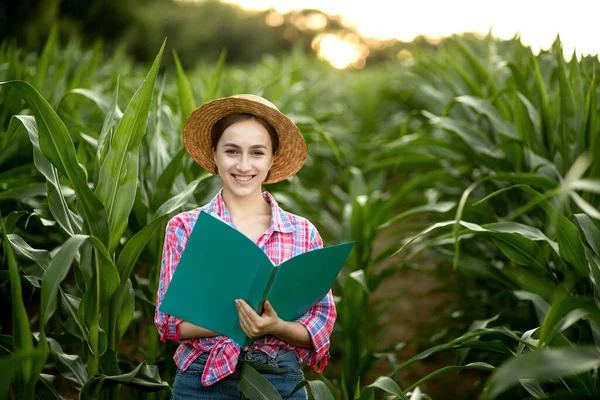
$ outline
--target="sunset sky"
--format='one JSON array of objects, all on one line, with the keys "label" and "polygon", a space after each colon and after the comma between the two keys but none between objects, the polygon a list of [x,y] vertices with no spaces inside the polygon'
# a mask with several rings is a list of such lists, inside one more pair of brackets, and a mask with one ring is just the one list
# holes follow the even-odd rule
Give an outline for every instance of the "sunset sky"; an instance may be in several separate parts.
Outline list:
[{"label": "sunset sky", "polygon": [[280,12],[287,12],[294,9],[316,8],[330,14],[343,16],[344,20],[354,25],[362,35],[378,37],[383,39],[396,38],[407,41],[420,34],[436,37],[468,31],[487,33],[491,27],[493,35],[502,38],[511,38],[517,32],[521,33],[522,42],[536,51],[540,49],[547,49],[559,32],[567,54],[571,54],[575,47],[578,53],[589,54],[600,54],[600,43],[595,32],[599,17],[596,11],[599,5],[597,0],[573,0],[569,1],[555,0],[506,0],[502,1],[472,0],[415,0],[411,1],[393,0],[370,0],[366,1],[344,0],[224,0],[228,2],[239,4],[245,8],[259,10],[273,8]]}]

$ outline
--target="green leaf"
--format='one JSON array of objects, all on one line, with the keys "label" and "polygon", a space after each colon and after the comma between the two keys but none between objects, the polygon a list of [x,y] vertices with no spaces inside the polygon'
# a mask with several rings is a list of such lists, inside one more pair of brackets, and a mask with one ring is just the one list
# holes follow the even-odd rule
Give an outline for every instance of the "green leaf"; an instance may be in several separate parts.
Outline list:
[{"label": "green leaf", "polygon": [[576,219],[590,247],[596,255],[600,257],[600,229],[594,224],[593,220],[586,215],[582,214],[575,214],[574,216]]},{"label": "green leaf", "polygon": [[579,347],[572,347],[568,348],[552,349],[547,348],[526,353],[520,356],[512,358],[497,368],[488,380],[484,388],[481,399],[491,400],[496,398],[508,389],[518,384],[522,378],[535,379],[541,382],[547,382],[556,379],[563,378],[587,372],[600,366],[600,354],[595,348]]},{"label": "green leaf", "polygon": [[50,33],[39,58],[36,63],[35,74],[33,77],[33,85],[39,89],[42,87],[43,83],[48,82],[49,71],[53,53],[55,53],[55,49],[57,49],[58,37],[58,25],[53,25],[50,30]]},{"label": "green leaf", "polygon": [[563,159],[570,165],[570,159],[569,149],[571,129],[571,120],[575,117],[576,109],[573,93],[565,67],[562,46],[559,41],[555,41],[554,52],[558,67],[557,71],[559,84],[559,128],[558,137],[560,142]]},{"label": "green leaf", "polygon": [[363,288],[366,293],[370,293],[368,286],[365,276],[364,270],[361,269],[356,271],[351,272],[348,276],[349,278],[354,280],[355,281]]},{"label": "green leaf", "polygon": [[540,248],[535,242],[520,235],[507,233],[505,234],[498,233],[493,235],[493,240],[494,242],[502,252],[505,255],[510,259],[520,265],[529,266],[533,265],[541,269],[544,268],[536,258],[536,255],[540,253]]},{"label": "green leaf", "polygon": [[32,116],[15,116],[14,120],[20,121],[26,129],[31,143],[34,149],[34,162],[37,168],[45,177],[47,181],[46,188],[50,210],[55,219],[64,230],[72,236],[81,232],[82,220],[80,216],[74,213],[69,209],[63,189],[59,179],[58,171],[42,153],[39,143],[39,139],[36,121]]},{"label": "green leaf", "polygon": [[550,343],[556,334],[561,332],[583,318],[593,320],[596,324],[600,324],[600,310],[593,299],[579,296],[568,296],[557,301],[551,306],[541,327],[540,336],[540,341],[546,344]]},{"label": "green leaf", "polygon": [[432,379],[449,372],[464,370],[477,370],[491,372],[496,368],[494,366],[483,362],[475,362],[464,365],[453,365],[444,367],[437,370],[431,373],[420,379],[409,387],[405,389],[405,393],[406,392],[413,390],[419,386],[427,382]]},{"label": "green leaf", "polygon": [[19,236],[15,234],[8,234],[7,236],[16,254],[20,256],[36,262],[43,270],[46,270],[51,261],[51,255],[49,251],[41,249],[37,249],[33,248]]},{"label": "green leaf", "polygon": [[81,298],[65,293],[59,286],[60,294],[60,303],[59,310],[64,327],[73,335],[83,341],[89,341],[88,330],[81,322],[77,311],[81,302]]},{"label": "green leaf", "polygon": [[[388,376],[392,376],[400,370],[413,363],[427,358],[432,355],[440,352],[460,348],[464,346],[468,347],[473,344],[472,340],[477,339],[481,336],[491,336],[503,335],[517,342],[521,342],[520,333],[511,330],[505,327],[499,327],[495,328],[477,328],[447,343],[434,346],[414,356],[400,364],[389,373]],[[529,347],[530,343],[524,343]]]},{"label": "green leaf", "polygon": [[559,248],[557,243],[549,239],[542,231],[535,227],[524,224],[513,222],[497,222],[495,223],[485,224],[481,226],[493,232],[513,233],[533,241],[546,241],[558,255],[559,252]]},{"label": "green leaf", "polygon": [[474,155],[483,154],[496,159],[503,159],[505,156],[503,152],[497,149],[496,145],[465,121],[444,117],[435,117],[430,120],[431,124],[436,127],[454,133],[472,149]]},{"label": "green leaf", "polygon": [[111,108],[111,104],[100,94],[98,92],[87,89],[81,88],[77,88],[66,91],[58,103],[57,110],[61,107],[60,106],[65,99],[71,95],[79,95],[92,101],[102,110],[105,114],[110,112]]},{"label": "green leaf", "polygon": [[51,338],[47,338],[50,350],[50,354],[56,366],[62,377],[74,382],[76,389],[80,390],[88,379],[88,375],[84,363],[78,355],[70,354],[66,354],[58,342]]},{"label": "green leaf", "polygon": [[181,64],[179,58],[175,49],[173,49],[173,56],[176,69],[176,74],[178,93],[179,106],[181,111],[180,128],[180,132],[182,132],[187,118],[196,107],[196,102],[194,98],[193,91],[189,81]]},{"label": "green leaf", "polygon": [[135,308],[135,294],[130,280],[127,280],[119,301],[118,303],[119,307],[116,311],[116,325],[115,323],[116,336],[112,339],[116,342],[110,346],[112,348],[116,347],[116,343],[121,339],[126,332],[134,318]]},{"label": "green leaf", "polygon": [[312,380],[307,382],[310,389],[312,395],[315,400],[335,400],[331,392],[325,383],[319,380]]},{"label": "green leaf", "polygon": [[370,388],[375,389],[379,389],[385,392],[385,393],[393,395],[397,397],[402,400],[408,400],[407,396],[404,393],[397,383],[389,377],[385,376],[379,376],[375,381],[375,382],[365,387],[365,391]]},{"label": "green leaf", "polygon": [[112,138],[112,134],[111,134],[114,121],[116,119],[120,120],[122,117],[122,113],[118,106],[119,79],[118,77],[113,94],[112,101],[105,117],[98,140],[98,144],[96,154],[97,169],[103,165],[108,150],[111,146]]},{"label": "green leaf", "polygon": [[50,375],[42,373],[37,384],[35,389],[37,398],[48,400],[52,399],[57,400],[66,400],[66,397],[61,396],[56,390],[53,384],[56,378],[54,375]]},{"label": "green leaf", "polygon": [[[10,300],[11,298],[10,308],[12,316],[12,329],[14,341],[14,350],[19,353],[28,354],[33,350],[33,344],[29,320],[22,297],[22,291],[18,265],[12,247],[8,238],[2,214],[0,212],[0,224],[2,228],[3,248],[7,262],[10,282]],[[29,376],[32,371],[32,366],[28,361],[22,364],[22,380],[28,380]]]},{"label": "green leaf", "polygon": [[542,136],[541,145],[542,146],[547,149],[547,153],[552,154],[555,152],[553,117],[555,115],[555,111],[551,108],[547,91],[544,82],[543,76],[540,69],[540,65],[538,59],[531,53],[529,53],[530,63],[534,67],[535,87],[538,92],[537,100],[541,103],[540,122]]},{"label": "green leaf", "polygon": [[225,62],[227,53],[227,49],[223,49],[220,54],[217,63],[215,70],[210,80],[207,85],[204,93],[203,100],[205,102],[215,99],[217,96],[222,74],[224,69]]},{"label": "green leaf", "polygon": [[138,163],[139,146],[146,131],[149,110],[154,86],[165,44],[164,42],[146,77],[129,103],[125,112],[114,133],[109,151],[100,169],[98,186],[95,191],[106,208],[110,233],[108,249],[111,254],[116,249],[127,226],[128,218],[133,206],[137,186],[139,162]]},{"label": "green leaf", "polygon": [[0,193],[0,201],[5,200],[17,200],[46,195],[46,185],[38,183],[29,183],[22,186],[6,190]]},{"label": "green leaf", "polygon": [[526,300],[531,301],[534,306],[538,319],[541,324],[545,318],[551,305],[547,302],[540,296],[538,294],[526,291],[519,290],[513,292],[516,297],[521,300]]},{"label": "green leaf", "polygon": [[557,240],[559,247],[561,257],[574,267],[575,271],[582,277],[586,277],[589,275],[589,271],[584,249],[579,232],[575,225],[567,218],[559,214],[557,224]]},{"label": "green leaf", "polygon": [[74,235],[67,240],[53,258],[44,275],[42,282],[42,287],[40,303],[40,332],[42,332],[42,340],[45,339],[44,327],[54,312],[56,304],[56,296],[61,282],[65,279],[78,252],[79,248],[89,237],[84,235]]},{"label": "green leaf", "polygon": [[108,376],[103,374],[98,374],[93,376],[86,382],[79,395],[79,399],[84,400],[98,400],[102,398],[101,395],[102,390],[112,387],[119,384],[125,385],[141,392],[156,392],[170,387],[168,383],[161,380],[157,367],[153,365],[147,365],[146,362],[142,362],[132,371],[124,374]]},{"label": "green leaf", "polygon": [[[0,398],[5,399],[9,398],[8,396],[11,383],[16,376],[20,373],[24,373],[28,366],[35,365],[41,365],[38,369],[40,371],[47,357],[47,352],[46,348],[39,348],[33,349],[33,347],[27,350],[22,350],[14,352],[9,355],[0,358],[0,369],[2,372],[2,379],[0,379]],[[31,395],[30,399],[33,399],[34,390],[38,376],[33,379],[25,382],[29,387],[29,391]],[[16,387],[17,393],[27,391],[27,389],[22,387]],[[27,398],[19,397],[25,400]]]},{"label": "green leaf", "polygon": [[498,112],[491,103],[485,100],[471,96],[463,95],[455,98],[454,101],[468,106],[472,108],[480,114],[485,115],[490,121],[498,133],[512,140],[520,140],[519,136],[516,133],[513,125],[503,119],[498,113]]},{"label": "green leaf", "polygon": [[9,82],[0,82],[0,86],[5,85],[16,89],[28,105],[36,118],[40,148],[44,156],[63,174],[71,181],[84,215],[84,221],[89,227],[91,233],[104,243],[108,243],[108,227],[106,223],[107,218],[104,206],[88,186],[84,170],[78,163],[73,142],[66,127],[45,99],[27,82],[19,81],[11,81]]},{"label": "green leaf", "polygon": [[282,399],[282,397],[269,380],[251,366],[246,363],[244,363],[240,372],[240,375],[236,383],[240,391],[251,400],[271,400]]},{"label": "green leaf", "polygon": [[199,183],[212,176],[208,173],[204,173],[201,177],[189,183],[186,188],[176,195],[170,198],[163,203],[154,214],[153,219],[157,219],[164,215],[168,215],[183,206],[192,198],[193,194],[197,187]]},{"label": "green leaf", "polygon": [[175,182],[177,176],[182,170],[182,162],[187,152],[184,146],[174,156],[160,175],[157,181],[156,185],[150,204],[150,212],[156,211],[158,207],[169,199],[171,195],[171,191]]},{"label": "green leaf", "polygon": [[376,229],[384,229],[390,226],[396,222],[410,216],[416,215],[422,213],[434,212],[441,213],[445,213],[451,210],[456,206],[456,202],[439,202],[441,203],[429,204],[425,205],[416,207],[401,213],[395,216],[383,224],[379,225]]},{"label": "green leaf", "polygon": [[519,382],[527,392],[537,399],[547,398],[547,396],[540,384],[537,380],[528,378],[523,378],[519,380]]}]

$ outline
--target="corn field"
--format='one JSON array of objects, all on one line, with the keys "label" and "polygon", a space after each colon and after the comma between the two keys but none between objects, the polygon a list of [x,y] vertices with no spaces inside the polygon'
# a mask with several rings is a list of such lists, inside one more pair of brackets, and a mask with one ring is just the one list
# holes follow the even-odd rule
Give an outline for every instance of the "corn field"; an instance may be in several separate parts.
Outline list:
[{"label": "corn field", "polygon": [[[595,399],[600,397],[600,210],[600,131],[597,72],[600,68],[598,57],[564,57],[559,38],[550,50],[535,54],[519,42],[457,36],[444,43],[437,52],[418,53],[401,62],[358,70],[335,70],[297,51],[282,57],[265,56],[252,66],[227,65],[225,51],[218,60],[184,72],[176,53],[166,55],[161,47],[152,66],[136,66],[122,49],[107,55],[100,43],[88,48],[74,42],[60,44],[54,32],[40,54],[29,54],[8,41],[0,44],[0,202],[2,241],[0,291],[3,307],[0,335],[0,399],[168,399],[176,368],[171,358],[177,344],[160,342],[152,320],[166,223],[175,213],[207,203],[221,183],[196,166],[182,147],[181,129],[189,112],[205,101],[238,93],[255,93],[270,99],[301,128],[310,150],[306,165],[297,176],[268,188],[283,208],[314,221],[327,245],[353,240],[355,247],[334,287],[339,317],[332,337],[331,364],[321,375],[306,374],[311,399],[433,399],[427,391],[447,373],[473,381],[477,390],[467,395],[446,386],[444,398],[514,399]],[[402,299],[402,292],[382,292],[382,286],[408,270],[434,276],[453,302],[444,315],[435,315],[437,336],[414,339],[420,349],[411,358],[398,358],[401,343],[381,347],[381,339],[406,316],[389,313],[390,306]],[[240,387],[250,399],[279,398],[262,376],[250,369]],[[441,353],[451,354],[453,362],[410,382],[403,378],[404,371]],[[160,63],[172,56],[176,68],[163,71]]]}]

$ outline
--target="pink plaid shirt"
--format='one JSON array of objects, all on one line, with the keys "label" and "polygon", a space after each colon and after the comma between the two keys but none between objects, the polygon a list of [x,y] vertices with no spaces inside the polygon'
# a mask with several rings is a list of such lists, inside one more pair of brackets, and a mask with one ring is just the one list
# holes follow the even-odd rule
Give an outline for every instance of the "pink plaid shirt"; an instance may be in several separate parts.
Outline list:
[{"label": "pink plaid shirt", "polygon": [[[205,211],[233,226],[232,220],[224,202],[221,190],[211,202],[200,208],[178,214],[168,222],[163,253],[160,280],[156,298],[155,324],[161,336],[162,341],[169,339],[181,343],[174,355],[174,360],[180,370],[185,371],[192,362],[204,352],[209,352],[207,363],[202,376],[202,385],[209,386],[234,372],[241,350],[239,345],[227,337],[219,336],[205,338],[179,339],[179,324],[183,320],[160,312],[158,308],[166,292],[191,232],[201,211]],[[271,205],[271,226],[255,243],[263,250],[273,263],[277,265],[297,255],[323,246],[322,240],[317,230],[308,220],[287,212],[280,208],[270,193],[264,191],[263,196]],[[297,348],[273,336],[265,336],[254,342],[251,347],[257,349],[274,358],[280,348],[294,351],[301,362],[303,359],[316,373],[321,372],[327,363],[330,344],[329,340],[337,315],[331,291],[308,312],[296,320],[305,326],[310,335],[314,349]],[[314,370],[320,362],[320,369]]]}]

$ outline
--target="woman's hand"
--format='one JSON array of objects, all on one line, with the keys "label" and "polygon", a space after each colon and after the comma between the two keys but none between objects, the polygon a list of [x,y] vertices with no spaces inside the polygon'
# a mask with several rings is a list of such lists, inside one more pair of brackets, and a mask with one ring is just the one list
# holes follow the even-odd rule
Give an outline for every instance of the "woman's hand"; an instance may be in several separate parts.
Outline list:
[{"label": "woman's hand", "polygon": [[239,317],[241,327],[245,333],[249,338],[254,339],[267,335],[272,335],[277,336],[279,329],[284,322],[278,317],[276,312],[268,301],[265,301],[263,315],[258,315],[244,300],[238,299],[235,302]]}]

